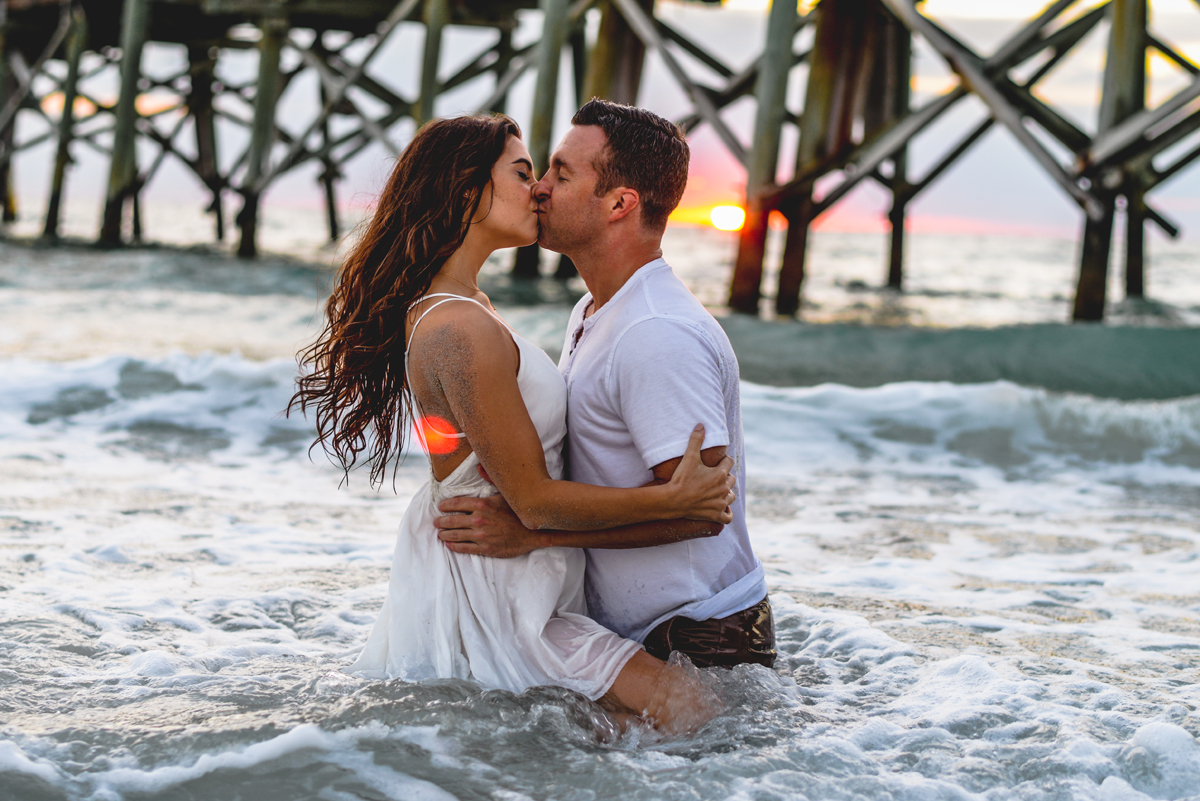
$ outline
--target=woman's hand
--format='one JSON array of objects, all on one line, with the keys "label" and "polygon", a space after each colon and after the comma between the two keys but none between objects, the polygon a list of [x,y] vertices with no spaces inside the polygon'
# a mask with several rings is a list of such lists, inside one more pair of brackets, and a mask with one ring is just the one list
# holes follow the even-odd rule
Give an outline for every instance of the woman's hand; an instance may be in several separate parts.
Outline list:
[{"label": "woman's hand", "polygon": [[731,507],[737,496],[735,492],[736,478],[731,472],[735,461],[727,455],[714,467],[707,467],[701,460],[701,448],[704,438],[704,427],[698,424],[690,436],[685,453],[666,486],[676,503],[679,517],[729,524],[732,520]]}]

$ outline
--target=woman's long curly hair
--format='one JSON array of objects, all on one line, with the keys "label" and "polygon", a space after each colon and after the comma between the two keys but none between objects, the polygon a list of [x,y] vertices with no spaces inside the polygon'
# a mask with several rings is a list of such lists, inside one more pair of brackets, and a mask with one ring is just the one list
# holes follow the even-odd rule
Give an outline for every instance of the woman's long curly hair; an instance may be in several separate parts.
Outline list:
[{"label": "woman's long curly hair", "polygon": [[486,190],[491,188],[492,169],[506,148],[509,136],[521,137],[519,126],[506,115],[489,115],[434,120],[421,128],[397,161],[374,212],[337,274],[336,284],[325,308],[326,325],[316,341],[300,354],[301,374],[287,411],[315,409],[317,443],[338,460],[347,476],[365,450],[373,487],[383,482],[389,461],[398,461],[413,414],[405,380],[406,316],[411,305],[428,292],[432,280],[447,260],[463,244]]}]

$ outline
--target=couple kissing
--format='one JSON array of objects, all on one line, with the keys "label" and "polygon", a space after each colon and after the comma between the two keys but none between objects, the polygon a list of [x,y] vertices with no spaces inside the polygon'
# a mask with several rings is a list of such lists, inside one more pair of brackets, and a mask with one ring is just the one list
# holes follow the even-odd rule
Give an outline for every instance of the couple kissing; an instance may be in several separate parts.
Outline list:
[{"label": "couple kissing", "polygon": [[[412,426],[429,456],[432,478],[413,497],[399,529],[386,600],[367,643],[349,670],[378,678],[462,678],[514,692],[546,683],[572,689],[598,702],[621,721],[640,720],[672,733],[695,729],[720,706],[693,674],[667,657],[677,651],[701,668],[774,663],[774,633],[763,568],[751,549],[745,519],[745,468],[737,359],[723,330],[662,259],[661,238],[686,185],[690,149],[678,126],[646,110],[595,99],[579,109],[543,176],[537,176],[517,125],[504,115],[435,120],[422,127],[398,160],[371,218],[340,269],[320,337],[306,352],[292,405],[314,413],[319,442],[349,471],[362,457],[380,483],[402,451],[404,433]],[[559,364],[507,326],[477,284],[479,271],[492,251],[534,243],[572,258],[589,291],[572,311]]]}]

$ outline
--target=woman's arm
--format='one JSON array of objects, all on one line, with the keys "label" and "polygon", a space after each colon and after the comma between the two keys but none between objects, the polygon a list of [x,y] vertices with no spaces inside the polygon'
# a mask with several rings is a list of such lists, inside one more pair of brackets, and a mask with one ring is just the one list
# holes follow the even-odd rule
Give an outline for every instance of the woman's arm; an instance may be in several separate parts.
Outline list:
[{"label": "woman's arm", "polygon": [[[650,547],[718,535],[725,527],[718,523],[682,519],[639,523],[613,528],[590,531],[530,530],[520,522],[500,494],[484,498],[458,497],[445,499],[437,506],[443,514],[433,520],[440,538],[449,550],[460,553],[511,559],[541,548],[564,547],[619,549]],[[653,470],[655,478],[645,486],[666,482],[682,460],[678,458],[656,465]],[[717,446],[700,451],[703,464],[715,467],[725,456],[725,446]]]},{"label": "woman's arm", "polygon": [[[551,479],[547,471],[540,439],[528,414],[516,380],[519,356],[506,329],[484,310],[459,308],[450,313],[431,312],[410,348],[410,374],[425,412],[444,417],[466,435],[471,449],[523,524],[529,528],[571,531],[614,528],[644,521],[689,518],[725,524],[732,518],[728,509],[734,478],[728,474],[733,461],[724,459],[715,469],[702,464],[698,454],[703,435],[695,436],[673,477],[666,484],[628,489],[608,488]],[[467,455],[463,449],[440,459],[452,470]]]}]

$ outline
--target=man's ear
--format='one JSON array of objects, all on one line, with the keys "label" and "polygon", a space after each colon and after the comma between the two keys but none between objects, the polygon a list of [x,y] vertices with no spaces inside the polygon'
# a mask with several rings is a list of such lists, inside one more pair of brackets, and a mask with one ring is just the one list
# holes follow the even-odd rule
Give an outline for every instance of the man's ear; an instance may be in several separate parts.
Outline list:
[{"label": "man's ear", "polygon": [[625,187],[618,187],[609,194],[610,206],[609,222],[615,222],[624,218],[633,213],[640,205],[640,197],[635,189]]}]

